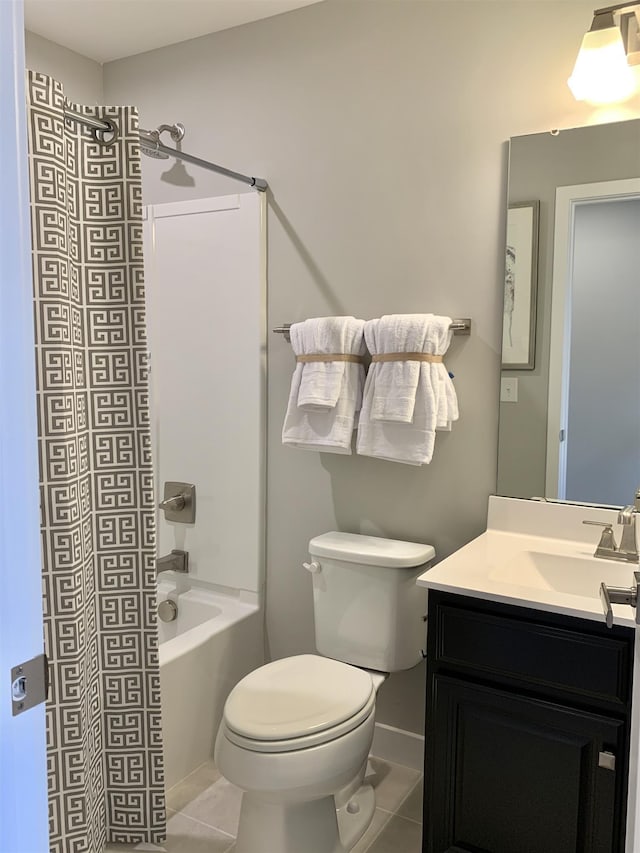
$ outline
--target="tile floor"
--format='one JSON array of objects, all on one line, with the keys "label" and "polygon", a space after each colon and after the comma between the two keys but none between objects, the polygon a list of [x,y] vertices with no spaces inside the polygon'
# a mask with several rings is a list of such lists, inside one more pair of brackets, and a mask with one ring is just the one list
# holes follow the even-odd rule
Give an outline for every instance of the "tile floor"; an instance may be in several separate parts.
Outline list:
[{"label": "tile floor", "polygon": [[[152,853],[233,853],[240,805],[241,792],[218,773],[212,762],[207,762],[167,793],[168,838],[163,846],[147,845],[109,845],[104,853],[129,853],[145,851]],[[376,790],[376,810],[371,825],[351,853],[421,853],[422,795],[422,775],[417,771],[376,758],[370,758],[375,774],[371,781]],[[264,853],[278,853],[265,848]]]}]

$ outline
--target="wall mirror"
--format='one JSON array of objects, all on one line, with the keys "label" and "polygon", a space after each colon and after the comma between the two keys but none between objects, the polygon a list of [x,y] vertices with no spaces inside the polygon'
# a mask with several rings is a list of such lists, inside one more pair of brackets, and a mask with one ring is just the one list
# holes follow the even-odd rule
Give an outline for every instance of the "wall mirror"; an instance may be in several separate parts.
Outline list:
[{"label": "wall mirror", "polygon": [[593,504],[623,505],[632,502],[635,490],[640,486],[640,119],[516,137],[510,140],[502,371],[501,376],[497,494],[513,497],[541,497]]}]

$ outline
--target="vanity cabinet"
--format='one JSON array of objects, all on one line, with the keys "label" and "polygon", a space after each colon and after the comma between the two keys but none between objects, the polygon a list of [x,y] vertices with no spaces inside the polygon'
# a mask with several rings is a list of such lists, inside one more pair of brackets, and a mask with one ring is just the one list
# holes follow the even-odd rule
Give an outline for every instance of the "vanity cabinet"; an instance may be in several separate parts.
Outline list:
[{"label": "vanity cabinet", "polygon": [[617,626],[611,630],[597,622],[429,590],[427,661],[427,722],[425,760],[424,853],[624,853],[634,630]]}]

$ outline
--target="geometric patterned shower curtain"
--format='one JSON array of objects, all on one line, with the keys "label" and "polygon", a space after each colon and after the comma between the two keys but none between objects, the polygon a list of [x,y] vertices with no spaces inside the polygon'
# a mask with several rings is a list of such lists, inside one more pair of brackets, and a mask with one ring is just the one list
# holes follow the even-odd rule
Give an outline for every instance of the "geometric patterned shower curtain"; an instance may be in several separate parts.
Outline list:
[{"label": "geometric patterned shower curtain", "polygon": [[28,111],[43,558],[45,645],[52,673],[47,713],[48,762],[51,850],[57,853],[99,853],[107,841],[160,843],[166,836],[155,593],[155,521],[151,462],[143,274],[141,184],[137,114],[133,108],[73,106],[78,113],[114,121],[120,133],[110,144],[102,144],[82,125],[64,121],[65,100],[61,85],[40,73],[28,73]]}]

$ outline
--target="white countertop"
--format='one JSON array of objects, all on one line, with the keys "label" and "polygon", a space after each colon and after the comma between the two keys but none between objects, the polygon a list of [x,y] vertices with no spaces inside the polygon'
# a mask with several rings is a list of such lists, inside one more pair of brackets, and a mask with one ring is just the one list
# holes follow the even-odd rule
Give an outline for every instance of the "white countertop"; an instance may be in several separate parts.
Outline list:
[{"label": "white countertop", "polygon": [[[616,530],[617,510],[490,497],[487,531],[420,576],[416,582],[423,587],[600,621],[605,621],[599,594],[600,582],[605,581],[608,585],[631,587],[637,564],[597,559],[593,555],[601,530],[581,524],[583,519],[611,521]],[[627,605],[613,605],[614,624],[635,627],[635,610]]]}]

